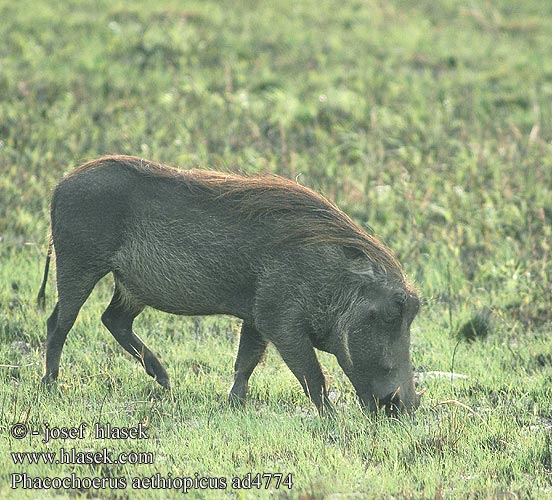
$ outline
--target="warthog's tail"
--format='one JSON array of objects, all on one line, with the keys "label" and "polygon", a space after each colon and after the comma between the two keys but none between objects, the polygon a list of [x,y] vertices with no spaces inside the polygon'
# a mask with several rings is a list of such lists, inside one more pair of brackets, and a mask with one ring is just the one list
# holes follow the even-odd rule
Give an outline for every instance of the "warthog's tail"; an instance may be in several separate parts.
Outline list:
[{"label": "warthog's tail", "polygon": [[43,310],[45,309],[45,293],[48,275],[53,246],[52,238],[50,238],[48,248],[45,264],[43,279],[39,292],[37,296],[37,304],[40,309]]}]

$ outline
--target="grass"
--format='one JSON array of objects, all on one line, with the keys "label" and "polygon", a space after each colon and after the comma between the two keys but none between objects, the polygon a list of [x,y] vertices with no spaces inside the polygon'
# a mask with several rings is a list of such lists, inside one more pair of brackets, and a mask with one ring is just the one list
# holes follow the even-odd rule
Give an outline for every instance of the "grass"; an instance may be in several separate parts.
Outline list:
[{"label": "grass", "polygon": [[[274,2],[66,1],[23,0],[0,3],[0,366],[0,495],[6,498],[79,497],[161,498],[183,494],[177,489],[132,490],[131,477],[227,477],[228,487],[216,496],[239,498],[552,498],[552,256],[552,61],[552,6],[538,0],[482,2],[392,0]],[[41,390],[46,315],[34,308],[47,242],[49,195],[58,180],[78,163],[109,153],[135,154],[185,168],[195,166],[237,171],[279,173],[321,191],[364,226],[371,227],[396,252],[425,302],[413,326],[412,355],[426,392],[416,417],[397,420],[361,414],[349,383],[331,356],[321,355],[339,411],[336,421],[321,420],[274,349],[252,377],[249,402],[242,411],[225,405],[240,326],[233,318],[179,318],[148,310],[137,320],[137,330],[167,366],[174,387],[170,393],[160,390],[119,347],[99,321],[112,293],[109,278],[100,283],[83,309],[63,352],[59,386],[51,392]],[[12,451],[57,451],[62,447],[80,450],[152,451],[156,461],[149,465],[14,465]],[[67,440],[43,444],[37,436],[15,441],[9,430],[18,421],[36,428],[101,423],[124,427],[145,424],[148,440]],[[127,478],[126,490],[11,490],[11,474],[24,472],[33,477],[64,476]],[[293,488],[232,490],[230,479],[250,473],[292,473]],[[454,380],[428,374],[435,371],[464,373],[468,378]],[[482,317],[484,335],[461,336]],[[214,490],[193,490],[191,498],[212,498]],[[55,302],[54,280],[49,280],[48,310]]]}]

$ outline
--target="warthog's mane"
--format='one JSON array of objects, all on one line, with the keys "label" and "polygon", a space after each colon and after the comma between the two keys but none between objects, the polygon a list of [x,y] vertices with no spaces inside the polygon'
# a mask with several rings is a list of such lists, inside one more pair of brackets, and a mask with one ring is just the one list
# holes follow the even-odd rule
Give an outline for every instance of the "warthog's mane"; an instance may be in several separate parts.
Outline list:
[{"label": "warthog's mane", "polygon": [[318,193],[293,181],[274,175],[249,176],[201,169],[179,169],[131,156],[107,156],[87,163],[75,170],[71,175],[86,170],[95,169],[108,165],[115,165],[143,175],[170,179],[185,184],[189,190],[227,204],[228,213],[234,213],[251,220],[261,220],[265,217],[270,217],[281,225],[284,243],[325,244],[334,244],[353,249],[365,255],[372,263],[378,265],[384,272],[404,281],[401,265],[391,251],[376,238],[366,232],[334,204]]}]

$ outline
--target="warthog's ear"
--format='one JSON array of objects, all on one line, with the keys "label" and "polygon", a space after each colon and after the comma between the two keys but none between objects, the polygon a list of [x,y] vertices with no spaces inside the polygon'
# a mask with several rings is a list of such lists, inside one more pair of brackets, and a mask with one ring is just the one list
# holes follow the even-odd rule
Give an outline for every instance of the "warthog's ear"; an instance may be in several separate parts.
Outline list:
[{"label": "warthog's ear", "polygon": [[359,269],[350,269],[353,273],[371,282],[377,281],[377,280],[381,281],[383,277],[382,273],[378,272],[373,266],[368,264]]},{"label": "warthog's ear", "polygon": [[343,253],[344,253],[346,258],[350,260],[355,260],[359,259],[366,258],[365,254],[359,249],[354,247],[348,246],[344,246],[342,247]]},{"label": "warthog's ear", "polygon": [[373,271],[373,267],[371,263],[367,258],[365,254],[359,249],[352,247],[346,246],[342,247],[343,253],[347,261],[348,267],[350,271],[354,273],[362,276],[371,278],[375,278]]},{"label": "warthog's ear", "polygon": [[360,278],[365,282],[378,282],[384,285],[387,281],[387,274],[384,268],[370,261],[362,251],[356,248],[350,247],[343,247],[343,252],[348,262],[348,267],[351,272]]},{"label": "warthog's ear", "polygon": [[363,254],[362,256],[348,261],[348,265],[349,271],[359,278],[365,283],[367,282],[372,283],[377,282],[383,285],[387,282],[387,274],[384,269],[370,261]]}]

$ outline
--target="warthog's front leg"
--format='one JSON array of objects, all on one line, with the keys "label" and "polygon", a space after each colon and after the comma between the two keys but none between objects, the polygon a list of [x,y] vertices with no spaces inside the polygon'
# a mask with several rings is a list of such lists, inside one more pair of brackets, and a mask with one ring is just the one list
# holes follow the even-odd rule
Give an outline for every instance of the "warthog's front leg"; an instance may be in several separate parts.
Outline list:
[{"label": "warthog's front leg", "polygon": [[334,409],[328,397],[324,376],[313,347],[309,339],[298,334],[292,334],[287,331],[287,335],[276,338],[272,340],[284,361],[299,381],[305,393],[315,404],[321,415],[330,414],[334,414]]},{"label": "warthog's front leg", "polygon": [[234,368],[234,382],[229,395],[229,401],[233,404],[239,404],[244,402],[246,396],[248,381],[253,371],[263,356],[268,343],[255,328],[251,323],[244,321],[241,330],[238,352]]}]

